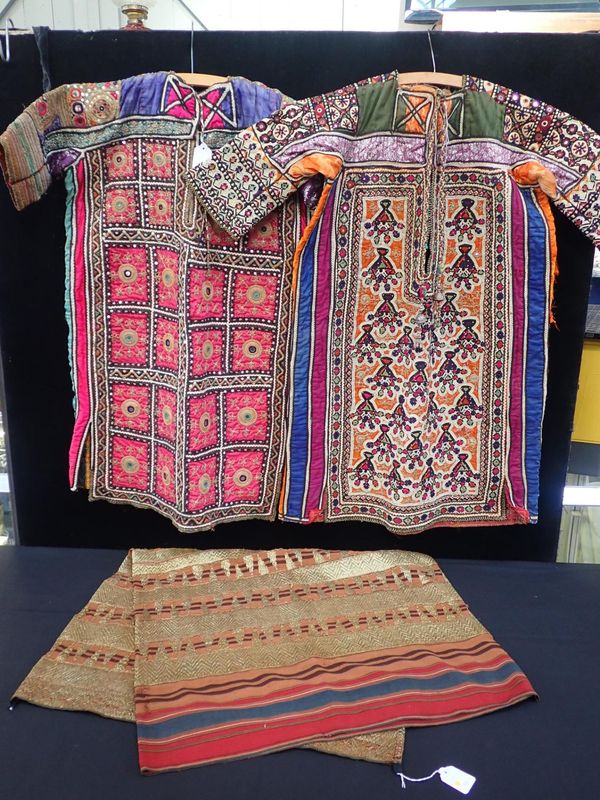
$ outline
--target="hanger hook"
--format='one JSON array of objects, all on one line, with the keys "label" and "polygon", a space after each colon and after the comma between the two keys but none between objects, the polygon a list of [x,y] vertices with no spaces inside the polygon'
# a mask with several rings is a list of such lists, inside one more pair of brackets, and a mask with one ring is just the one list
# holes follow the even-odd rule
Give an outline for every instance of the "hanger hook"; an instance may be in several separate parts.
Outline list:
[{"label": "hanger hook", "polygon": [[431,36],[431,32],[427,29],[427,35],[430,52],[432,65],[432,71],[437,72],[435,57],[432,42]]},{"label": "hanger hook", "polygon": [[10,23],[11,30],[15,28],[14,23],[10,17],[5,20],[4,33],[4,47],[0,39],[0,57],[2,61],[6,62],[10,62],[10,47],[9,24]]},{"label": "hanger hook", "polygon": [[190,59],[191,73],[194,73],[194,21],[192,18],[191,23],[191,27],[190,50]]}]

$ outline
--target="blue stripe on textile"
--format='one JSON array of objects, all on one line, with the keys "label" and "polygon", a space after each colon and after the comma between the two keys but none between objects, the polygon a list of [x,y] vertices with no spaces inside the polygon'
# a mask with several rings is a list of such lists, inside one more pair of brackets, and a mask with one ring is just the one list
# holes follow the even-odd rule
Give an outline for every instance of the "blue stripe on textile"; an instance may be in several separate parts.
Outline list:
[{"label": "blue stripe on textile", "polygon": [[527,302],[528,300],[526,369],[525,380],[525,401],[526,405],[525,422],[526,429],[525,448],[525,465],[527,484],[527,509],[532,516],[536,517],[538,513],[539,480],[544,394],[546,303],[546,276],[549,232],[544,215],[535,202],[533,191],[523,191],[528,225],[528,263]]},{"label": "blue stripe on textile", "polygon": [[314,262],[318,226],[315,226],[304,249],[301,259],[298,287],[298,317],[296,351],[293,372],[293,400],[289,455],[289,480],[285,516],[301,519],[303,512],[306,472],[308,460],[309,390],[309,378],[312,338]]},{"label": "blue stripe on textile", "polygon": [[309,695],[304,695],[293,700],[287,700],[256,707],[202,711],[155,723],[137,723],[139,738],[156,740],[191,731],[208,729],[224,724],[256,719],[266,719],[292,713],[307,712],[334,704],[350,705],[371,698],[380,698],[411,691],[430,692],[431,701],[435,701],[435,692],[455,688],[465,684],[472,684],[484,687],[491,684],[503,682],[521,671],[515,662],[511,661],[494,670],[486,670],[471,674],[455,671],[449,672],[429,678],[398,678],[348,690],[338,690],[328,689]]}]

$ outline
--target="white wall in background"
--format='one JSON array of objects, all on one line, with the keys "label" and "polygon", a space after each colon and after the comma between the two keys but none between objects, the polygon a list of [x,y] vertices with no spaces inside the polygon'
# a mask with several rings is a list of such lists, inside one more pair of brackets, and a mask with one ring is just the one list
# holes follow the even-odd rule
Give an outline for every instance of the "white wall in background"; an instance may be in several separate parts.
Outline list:
[{"label": "white wall in background", "polygon": [[[403,22],[404,0],[304,0],[300,2],[287,2],[281,0],[177,0],[157,0],[150,11],[149,27],[156,29],[189,29],[194,15],[210,30],[226,29],[237,30],[355,30],[392,31],[407,27]],[[56,30],[73,29],[89,30],[117,28],[123,24],[121,15],[111,0],[8,0],[0,0],[0,23],[4,25],[5,17],[11,17],[16,27],[29,28],[44,24]],[[195,29],[201,29],[196,20]]]}]

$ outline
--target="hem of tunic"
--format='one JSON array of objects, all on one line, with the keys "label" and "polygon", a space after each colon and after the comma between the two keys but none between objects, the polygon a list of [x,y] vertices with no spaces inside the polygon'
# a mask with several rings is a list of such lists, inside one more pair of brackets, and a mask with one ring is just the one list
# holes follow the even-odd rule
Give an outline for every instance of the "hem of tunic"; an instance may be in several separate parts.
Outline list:
[{"label": "hem of tunic", "polygon": [[89,488],[88,497],[89,502],[104,501],[116,505],[126,505],[145,510],[152,511],[169,520],[176,529],[183,534],[194,533],[210,533],[219,525],[247,520],[262,519],[272,522],[277,519],[277,509],[267,512],[245,513],[237,515],[229,515],[226,508],[218,511],[225,516],[206,523],[191,523],[188,527],[176,522],[169,513],[150,504],[141,503],[125,498],[118,498],[96,495]]}]

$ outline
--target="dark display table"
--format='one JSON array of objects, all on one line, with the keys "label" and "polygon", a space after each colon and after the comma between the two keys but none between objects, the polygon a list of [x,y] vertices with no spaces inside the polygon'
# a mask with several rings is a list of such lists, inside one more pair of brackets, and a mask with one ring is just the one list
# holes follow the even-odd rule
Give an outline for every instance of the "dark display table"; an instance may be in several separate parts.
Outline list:
[{"label": "dark display table", "polygon": [[[112,798],[257,798],[263,800],[305,798],[404,798],[418,800],[462,797],[438,780],[408,785],[405,792],[390,768],[299,750],[143,778],[138,771],[134,725],[88,714],[48,710],[21,703],[12,713],[7,710],[8,697],[38,657],[48,649],[72,615],[84,605],[103,579],[116,570],[124,554],[120,551],[0,547],[0,698],[0,796],[20,800],[84,797],[88,800]],[[409,776],[420,777],[443,765],[456,765],[478,777],[469,796],[478,800],[600,798],[600,627],[596,618],[600,603],[600,566],[441,560],[441,566],[471,609],[526,672],[542,699],[461,723],[408,731],[403,769]]]}]

